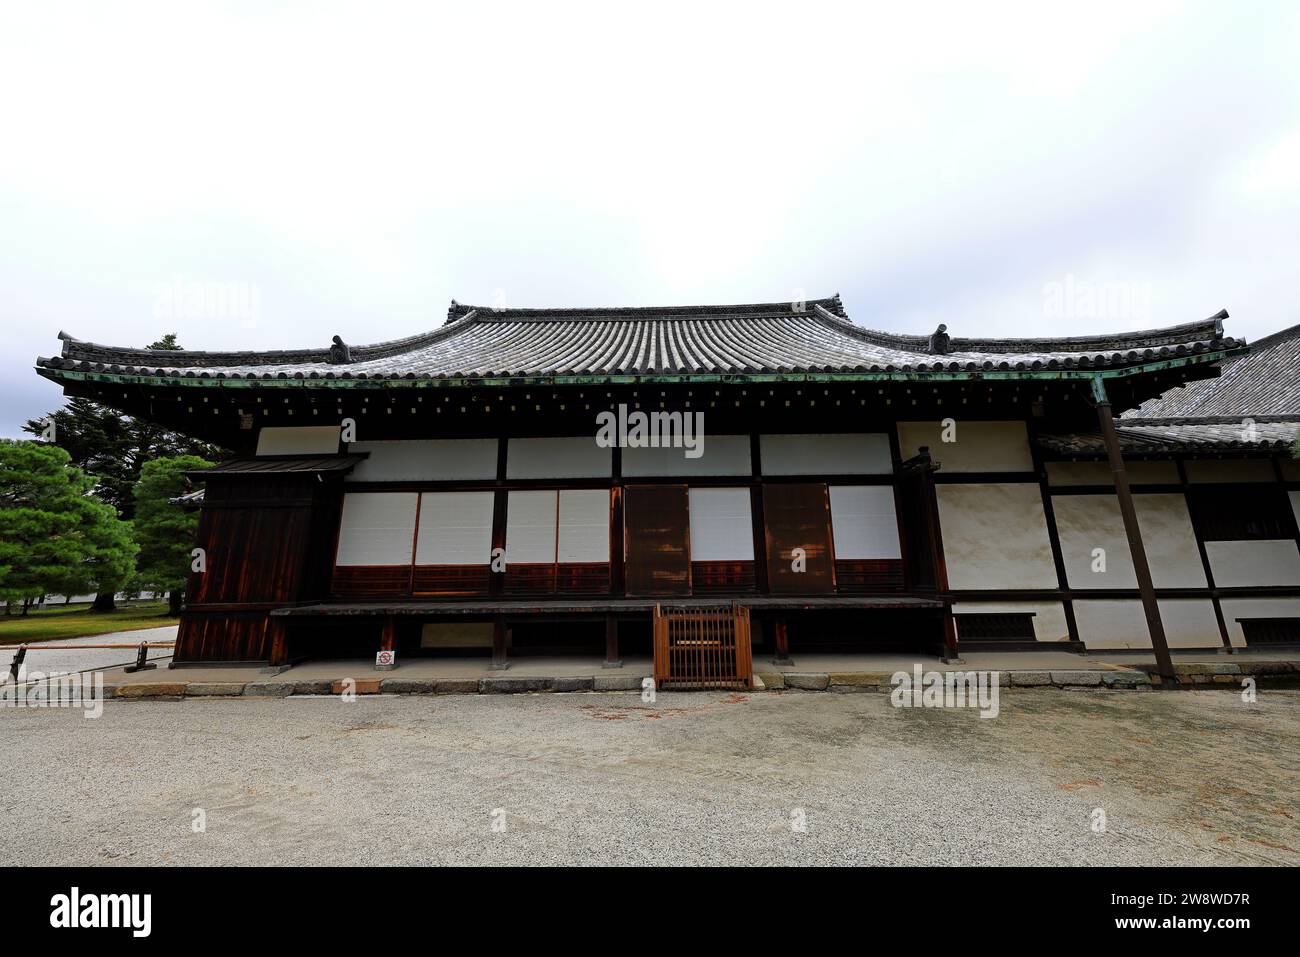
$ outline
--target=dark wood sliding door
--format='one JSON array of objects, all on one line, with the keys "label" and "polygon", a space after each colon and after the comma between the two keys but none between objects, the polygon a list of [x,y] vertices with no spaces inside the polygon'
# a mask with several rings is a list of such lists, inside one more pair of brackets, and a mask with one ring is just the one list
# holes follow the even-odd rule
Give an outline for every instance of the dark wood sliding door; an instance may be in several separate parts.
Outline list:
[{"label": "dark wood sliding door", "polygon": [[835,590],[829,502],[826,484],[785,484],[764,484],[763,497],[770,589],[773,594],[831,594]]},{"label": "dark wood sliding door", "polygon": [[690,594],[689,506],[686,486],[627,486],[624,491],[625,569],[627,594],[634,596],[678,596]]}]

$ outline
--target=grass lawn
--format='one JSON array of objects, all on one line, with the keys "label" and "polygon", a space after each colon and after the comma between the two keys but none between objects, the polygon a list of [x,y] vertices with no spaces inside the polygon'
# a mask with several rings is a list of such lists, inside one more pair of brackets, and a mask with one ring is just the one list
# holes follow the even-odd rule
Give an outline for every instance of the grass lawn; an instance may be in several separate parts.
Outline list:
[{"label": "grass lawn", "polygon": [[17,608],[11,616],[0,615],[0,645],[101,635],[130,630],[175,624],[178,620],[167,616],[166,602],[119,603],[119,611],[107,613],[92,613],[88,604],[58,605],[47,606],[43,611],[32,609],[25,618]]}]

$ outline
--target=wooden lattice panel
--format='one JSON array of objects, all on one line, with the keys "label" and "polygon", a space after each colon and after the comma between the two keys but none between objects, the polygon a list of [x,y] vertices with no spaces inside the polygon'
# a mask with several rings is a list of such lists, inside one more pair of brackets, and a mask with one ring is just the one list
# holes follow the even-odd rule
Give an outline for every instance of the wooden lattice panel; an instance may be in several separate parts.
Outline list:
[{"label": "wooden lattice panel", "polygon": [[656,687],[660,689],[752,689],[752,658],[749,610],[734,603],[730,606],[690,607],[656,605],[654,617],[654,671]]}]

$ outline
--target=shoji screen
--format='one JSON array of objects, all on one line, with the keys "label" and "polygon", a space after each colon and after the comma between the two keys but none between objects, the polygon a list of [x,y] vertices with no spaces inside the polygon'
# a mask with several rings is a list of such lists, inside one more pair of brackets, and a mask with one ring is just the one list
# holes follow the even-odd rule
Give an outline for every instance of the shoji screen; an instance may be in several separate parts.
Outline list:
[{"label": "shoji screen", "polygon": [[905,582],[898,522],[895,509],[894,489],[892,485],[830,486],[829,491],[835,560],[836,584],[838,591],[860,593],[901,588]]},{"label": "shoji screen", "polygon": [[522,564],[553,564],[556,559],[557,493],[553,490],[538,491],[510,491],[508,499],[506,546],[507,566]]},{"label": "shoji screen", "polygon": [[829,491],[835,552],[836,559],[901,559],[901,552],[893,488],[892,484],[871,486],[831,486]]},{"label": "shoji screen", "polygon": [[350,493],[345,495],[339,536],[336,564],[348,566],[410,565],[415,529],[417,493],[386,493]]},{"label": "shoji screen", "polygon": [[483,593],[487,592],[492,533],[494,493],[490,491],[466,491],[462,492],[422,492],[416,547],[415,591],[429,593]]},{"label": "shoji screen", "polygon": [[418,494],[413,492],[388,493],[345,493],[331,591],[337,597],[390,597],[406,594],[409,585],[412,549],[415,534]]},{"label": "shoji screen", "polygon": [[566,490],[510,491],[508,502],[506,550],[507,554],[506,591],[513,594],[608,592],[609,586],[609,491],[604,489]]},{"label": "shoji screen", "polygon": [[693,592],[699,594],[754,590],[755,582],[751,491],[747,488],[691,488],[689,492],[690,528]]},{"label": "shoji screen", "polygon": [[691,517],[691,561],[740,560],[753,560],[753,532],[749,488],[692,488],[688,491]]},{"label": "shoji screen", "polygon": [[610,493],[604,489],[587,490],[564,490],[559,493],[559,521],[557,558],[560,563],[609,563]]}]

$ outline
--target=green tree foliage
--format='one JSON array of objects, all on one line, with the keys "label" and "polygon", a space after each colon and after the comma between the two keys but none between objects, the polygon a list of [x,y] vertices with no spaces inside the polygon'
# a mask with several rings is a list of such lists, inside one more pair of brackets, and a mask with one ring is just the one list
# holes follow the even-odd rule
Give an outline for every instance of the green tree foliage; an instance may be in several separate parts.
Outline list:
[{"label": "green tree foliage", "polygon": [[173,504],[171,500],[193,489],[183,472],[210,467],[213,463],[198,456],[183,455],[157,459],[144,463],[134,491],[135,504],[134,535],[139,546],[138,581],[143,588],[170,592],[172,613],[178,612],[191,561],[190,553],[197,538],[198,514]]},{"label": "green tree foliage", "polygon": [[136,550],[128,524],[119,519],[112,508],[92,497],[93,479],[71,464],[68,452],[49,444],[27,441],[0,440],[0,600],[28,602],[50,592],[106,591],[110,593],[125,584],[133,573]]}]

